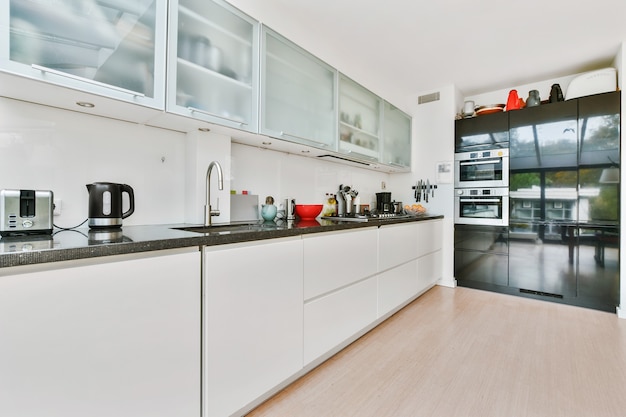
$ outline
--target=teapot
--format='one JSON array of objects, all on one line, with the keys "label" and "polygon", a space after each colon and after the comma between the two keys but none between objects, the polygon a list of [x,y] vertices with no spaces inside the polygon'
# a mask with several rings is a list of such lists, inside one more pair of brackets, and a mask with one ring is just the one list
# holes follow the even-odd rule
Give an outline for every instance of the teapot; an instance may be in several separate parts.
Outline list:
[{"label": "teapot", "polygon": [[277,214],[277,208],[274,204],[274,200],[272,196],[268,196],[267,198],[266,196],[266,204],[262,204],[261,214],[262,218],[267,221],[273,221]]},{"label": "teapot", "polygon": [[[131,186],[125,184],[121,184],[105,182],[98,182],[86,185],[89,195],[88,218],[88,224],[90,228],[118,228],[122,226],[122,219],[129,217],[134,211],[134,192]],[[124,213],[122,205],[123,201],[122,194],[128,193],[130,206]]]}]

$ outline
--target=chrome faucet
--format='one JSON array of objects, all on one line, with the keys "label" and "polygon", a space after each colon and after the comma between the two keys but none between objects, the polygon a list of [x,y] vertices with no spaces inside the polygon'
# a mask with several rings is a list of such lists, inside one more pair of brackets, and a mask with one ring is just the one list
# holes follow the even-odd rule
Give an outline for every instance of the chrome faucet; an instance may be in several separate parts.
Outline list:
[{"label": "chrome faucet", "polygon": [[216,161],[212,161],[209,165],[207,170],[206,177],[206,191],[205,214],[205,219],[204,226],[211,226],[211,216],[219,216],[220,214],[219,210],[212,210],[210,203],[210,182],[211,172],[214,167],[216,168],[218,177],[218,186],[219,190],[223,190],[223,175],[221,165]]}]

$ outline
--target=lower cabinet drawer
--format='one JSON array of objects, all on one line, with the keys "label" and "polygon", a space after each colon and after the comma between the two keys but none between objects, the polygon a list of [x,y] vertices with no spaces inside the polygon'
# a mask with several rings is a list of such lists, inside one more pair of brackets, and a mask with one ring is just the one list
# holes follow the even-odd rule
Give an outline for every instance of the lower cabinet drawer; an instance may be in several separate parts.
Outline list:
[{"label": "lower cabinet drawer", "polygon": [[373,277],[357,283],[304,304],[304,364],[306,365],[335,347],[376,320],[377,316],[377,278]]},{"label": "lower cabinet drawer", "polygon": [[422,292],[436,284],[436,283],[442,276],[442,257],[441,250],[438,250],[422,257],[418,259],[417,275],[418,277],[418,284],[417,293]]},{"label": "lower cabinet drawer", "polygon": [[415,295],[418,291],[418,271],[417,260],[412,261],[382,273],[378,277],[378,316],[380,317],[386,314]]}]

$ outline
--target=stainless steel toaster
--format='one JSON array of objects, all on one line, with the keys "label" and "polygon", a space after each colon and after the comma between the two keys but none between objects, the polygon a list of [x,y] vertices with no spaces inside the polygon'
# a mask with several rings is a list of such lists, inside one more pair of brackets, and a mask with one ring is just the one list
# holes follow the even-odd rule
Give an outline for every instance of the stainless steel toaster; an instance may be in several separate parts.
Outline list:
[{"label": "stainless steel toaster", "polygon": [[27,234],[51,234],[53,227],[53,192],[46,190],[10,190],[4,189],[0,191],[0,235],[5,236]]}]

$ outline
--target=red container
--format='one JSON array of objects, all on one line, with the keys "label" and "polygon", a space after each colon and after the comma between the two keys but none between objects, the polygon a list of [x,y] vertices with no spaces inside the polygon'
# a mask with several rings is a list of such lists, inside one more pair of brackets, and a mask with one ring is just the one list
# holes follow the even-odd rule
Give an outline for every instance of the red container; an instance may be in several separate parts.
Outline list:
[{"label": "red container", "polygon": [[507,111],[520,109],[520,98],[519,98],[517,90],[514,89],[509,92],[506,108]]},{"label": "red container", "polygon": [[302,220],[313,220],[321,213],[323,206],[322,204],[302,205],[296,204],[295,209],[296,216]]}]

